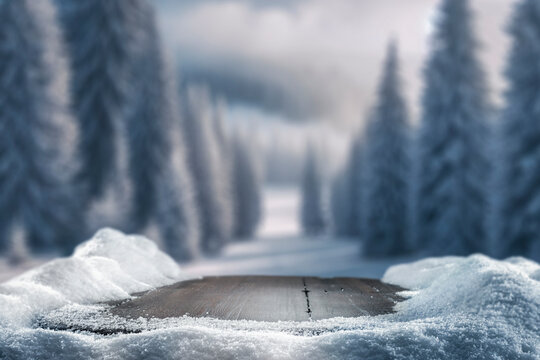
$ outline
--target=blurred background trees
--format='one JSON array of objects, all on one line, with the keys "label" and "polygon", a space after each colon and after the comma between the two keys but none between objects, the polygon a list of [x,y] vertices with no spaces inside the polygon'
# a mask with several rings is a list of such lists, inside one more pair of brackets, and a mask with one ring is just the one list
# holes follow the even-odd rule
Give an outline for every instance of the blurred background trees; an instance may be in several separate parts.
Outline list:
[{"label": "blurred background trees", "polygon": [[71,250],[82,224],[79,201],[81,193],[72,181],[75,161],[72,150],[76,136],[76,130],[69,110],[68,69],[63,53],[59,29],[55,20],[55,14],[50,2],[20,1],[8,1],[0,3],[0,225],[0,251],[9,252],[16,256],[27,247],[36,253],[55,248],[65,251]]},{"label": "blurred background trees", "polygon": [[387,57],[378,91],[378,99],[368,125],[366,141],[367,152],[366,177],[365,189],[366,193],[366,207],[365,211],[366,225],[364,235],[364,253],[368,256],[381,256],[404,253],[408,247],[409,225],[409,183],[411,176],[410,143],[410,137],[408,112],[402,92],[396,44],[392,42],[389,46]]},{"label": "blurred background trees", "polygon": [[[431,255],[461,255],[480,252],[501,257],[512,255],[540,257],[540,177],[538,113],[540,74],[535,64],[539,61],[540,0],[517,0],[509,30],[512,43],[505,73],[509,85],[499,107],[493,106],[488,79],[482,59],[470,0],[441,0],[430,24],[430,43],[422,77],[417,77],[423,92],[419,104],[407,104],[409,84],[401,80],[397,39],[389,48],[373,99],[343,85],[345,78],[322,79],[303,66],[301,75],[278,71],[272,61],[242,62],[234,58],[214,58],[209,48],[202,58],[186,56],[188,65],[178,65],[165,49],[166,38],[154,8],[164,3],[145,0],[5,0],[0,2],[0,183],[0,253],[67,252],[101,227],[108,226],[149,235],[179,261],[217,253],[234,240],[255,238],[263,215],[264,187],[295,185],[301,195],[301,210],[297,219],[307,236],[357,239],[363,257],[381,257],[412,253]],[[346,136],[335,136],[335,127],[310,121],[320,113],[340,124],[342,114],[325,112],[338,100],[352,98],[354,104],[370,103],[367,116],[354,109],[355,124],[346,129]],[[280,107],[280,116],[302,119],[302,125],[270,127],[271,109]],[[217,71],[212,76],[200,70],[217,62]],[[252,112],[245,103],[256,102],[263,112]],[[407,48],[400,45],[402,56],[407,59]],[[235,121],[241,117],[250,119],[244,124]],[[296,66],[297,57],[286,65]]]},{"label": "blurred background trees", "polygon": [[327,225],[326,213],[323,200],[324,196],[324,187],[321,169],[320,160],[315,149],[311,144],[308,148],[302,177],[301,190],[302,198],[300,218],[301,225],[305,234],[311,236],[322,235]]},{"label": "blurred background trees", "polygon": [[489,125],[490,110],[483,71],[476,54],[477,44],[472,25],[471,13],[467,0],[447,0],[442,2],[437,27],[431,42],[431,53],[424,72],[425,86],[422,101],[422,111],[418,143],[419,151],[418,246],[435,254],[466,254],[486,251],[487,231],[486,225],[488,210],[487,185],[491,170],[490,161],[486,152],[490,140]]},{"label": "blurred background trees", "polygon": [[540,36],[540,5],[538,1],[524,0],[519,3],[514,12],[509,29],[513,41],[505,73],[508,79],[509,87],[505,94],[505,106],[502,112],[498,143],[501,169],[499,187],[493,195],[500,197],[496,211],[496,219],[493,225],[496,229],[495,242],[494,246],[496,255],[500,256],[536,254],[536,259],[540,258],[540,241],[539,236],[540,220],[540,130],[538,122],[540,121],[540,70],[537,65],[540,52],[538,40]]}]

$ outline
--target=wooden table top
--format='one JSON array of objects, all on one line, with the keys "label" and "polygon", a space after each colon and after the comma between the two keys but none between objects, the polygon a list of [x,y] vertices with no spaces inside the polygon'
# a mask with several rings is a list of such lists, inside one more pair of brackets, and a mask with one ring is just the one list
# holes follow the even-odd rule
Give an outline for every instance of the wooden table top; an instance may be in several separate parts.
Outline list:
[{"label": "wooden table top", "polygon": [[209,277],[181,282],[146,292],[137,294],[135,298],[125,301],[110,302],[110,313],[127,318],[159,318],[180,317],[186,315],[194,317],[208,317],[227,320],[293,321],[317,320],[338,317],[347,317],[370,316],[392,313],[394,305],[404,299],[396,293],[405,289],[373,279],[348,278],[285,277],[279,276],[227,276],[223,277]]}]

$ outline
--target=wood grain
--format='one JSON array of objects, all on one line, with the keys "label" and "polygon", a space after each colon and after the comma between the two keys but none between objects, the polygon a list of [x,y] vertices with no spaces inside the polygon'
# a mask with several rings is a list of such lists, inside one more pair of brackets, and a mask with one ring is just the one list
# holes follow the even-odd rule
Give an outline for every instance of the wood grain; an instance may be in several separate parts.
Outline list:
[{"label": "wood grain", "polygon": [[337,317],[371,316],[393,312],[394,303],[403,300],[395,293],[405,290],[397,286],[386,284],[378,280],[353,278],[338,278],[326,279],[311,277],[247,276],[229,276],[225,277],[211,277],[195,280],[185,281],[137,295],[136,299],[111,303],[112,307],[110,311],[114,314],[128,318],[158,318],[179,317],[185,315],[196,317],[209,317],[228,320],[288,321],[303,321],[311,319],[316,320]]}]

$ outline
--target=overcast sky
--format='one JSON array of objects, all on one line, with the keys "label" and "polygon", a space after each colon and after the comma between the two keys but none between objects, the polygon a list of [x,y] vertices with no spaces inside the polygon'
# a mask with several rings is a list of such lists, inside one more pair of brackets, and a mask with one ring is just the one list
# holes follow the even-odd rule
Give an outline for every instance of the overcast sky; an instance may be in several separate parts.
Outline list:
[{"label": "overcast sky", "polygon": [[[342,124],[359,123],[371,104],[387,42],[392,37],[398,40],[402,59],[402,70],[410,106],[416,111],[421,84],[421,71],[426,55],[432,21],[438,1],[431,0],[237,0],[158,0],[158,13],[164,39],[173,54],[177,56],[184,81],[207,82],[215,92],[227,97],[232,104],[243,104],[289,120],[324,120]],[[500,93],[503,83],[500,73],[505,60],[508,41],[503,29],[511,12],[513,0],[472,0],[477,22],[477,32],[482,45],[481,53],[495,97]]]}]

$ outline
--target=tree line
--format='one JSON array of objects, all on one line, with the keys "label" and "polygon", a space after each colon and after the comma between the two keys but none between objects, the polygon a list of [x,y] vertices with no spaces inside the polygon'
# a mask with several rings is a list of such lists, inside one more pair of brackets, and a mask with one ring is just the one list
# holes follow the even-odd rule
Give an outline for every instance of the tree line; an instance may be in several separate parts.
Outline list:
[{"label": "tree line", "polygon": [[0,3],[0,251],[17,257],[25,248],[33,252],[56,251],[67,252],[102,226],[112,226],[128,232],[146,233],[157,239],[165,250],[178,260],[189,259],[201,253],[215,254],[231,239],[252,237],[259,219],[261,210],[260,177],[251,143],[245,137],[225,129],[222,109],[204,86],[195,84],[179,90],[174,72],[163,50],[153,7],[147,0],[5,0]]},{"label": "tree line", "polygon": [[[332,183],[329,210],[333,230],[336,235],[361,239],[364,256],[386,256],[414,252],[436,255],[462,255],[479,252],[498,257],[520,255],[539,258],[540,251],[540,66],[540,0],[520,0],[515,6],[508,30],[512,43],[505,70],[508,87],[504,94],[504,104],[498,109],[490,103],[486,76],[478,57],[478,42],[474,30],[473,17],[468,0],[442,0],[423,73],[424,86],[418,127],[411,125],[400,77],[397,46],[394,42],[389,45],[377,93],[377,100],[370,113],[365,128],[354,138],[345,167]],[[316,207],[308,206],[307,212],[322,212],[320,201]],[[312,229],[313,223],[304,221],[304,229]],[[308,162],[305,174],[313,173]]]}]

